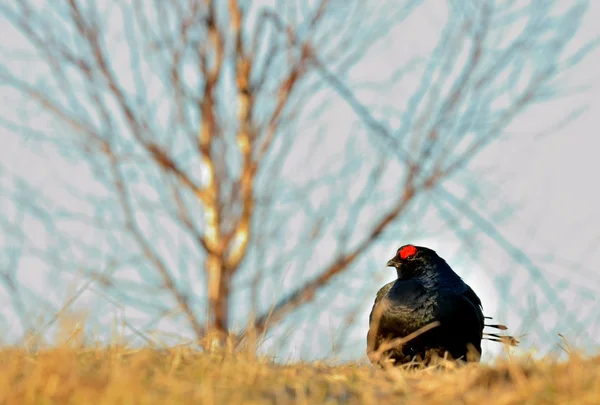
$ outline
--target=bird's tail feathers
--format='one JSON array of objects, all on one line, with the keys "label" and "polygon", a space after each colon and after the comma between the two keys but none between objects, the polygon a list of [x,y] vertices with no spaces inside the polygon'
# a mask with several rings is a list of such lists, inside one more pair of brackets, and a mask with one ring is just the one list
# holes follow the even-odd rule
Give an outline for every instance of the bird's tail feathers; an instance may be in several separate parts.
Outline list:
[{"label": "bird's tail feathers", "polygon": [[506,326],[502,324],[493,324],[489,325],[488,324],[484,325],[484,326],[493,328],[501,330],[506,330],[508,329],[507,326]]},{"label": "bird's tail feathers", "polygon": [[519,343],[519,341],[513,337],[508,335],[500,335],[492,333],[484,333],[482,339],[505,344],[512,346],[517,346]]},{"label": "bird's tail feathers", "polygon": [[[511,346],[517,346],[520,342],[512,336],[506,335],[501,335],[494,333],[483,333],[483,339],[510,345]],[[504,331],[508,329],[506,325],[500,324],[485,324],[484,326]],[[488,317],[487,316],[483,318],[490,320],[494,318]]]}]

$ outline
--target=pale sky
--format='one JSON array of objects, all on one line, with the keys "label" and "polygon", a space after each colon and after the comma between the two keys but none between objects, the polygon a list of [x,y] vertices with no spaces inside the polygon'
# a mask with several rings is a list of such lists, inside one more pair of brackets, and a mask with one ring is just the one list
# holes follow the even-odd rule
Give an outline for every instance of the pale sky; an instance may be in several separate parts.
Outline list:
[{"label": "pale sky", "polygon": [[[559,328],[564,321],[559,314],[546,310],[548,306],[532,281],[531,271],[541,270],[567,307],[581,309],[582,318],[593,319],[593,311],[599,303],[589,292],[600,294],[600,273],[595,269],[600,259],[600,199],[598,175],[600,169],[598,129],[600,125],[600,55],[597,51],[562,81],[564,90],[571,91],[584,84],[585,93],[575,97],[566,97],[546,106],[531,109],[521,115],[501,141],[492,144],[471,163],[471,168],[494,187],[483,208],[500,210],[508,202],[517,209],[497,227],[505,238],[535,261],[535,269],[517,266],[501,248],[480,233],[475,241],[482,255],[475,261],[470,257],[471,247],[462,244],[449,232],[432,235],[412,235],[410,241],[403,238],[381,244],[368,255],[369,265],[354,273],[347,286],[354,288],[373,287],[363,304],[362,317],[350,332],[354,343],[345,348],[339,358],[354,359],[363,357],[368,315],[377,288],[395,277],[393,270],[385,268],[385,263],[400,244],[411,243],[429,246],[441,254],[479,295],[483,301],[485,313],[512,327],[515,334],[531,332],[531,323],[544,324],[547,334],[533,334],[522,337],[522,351],[538,350],[545,354],[559,341],[555,328],[580,345],[599,344],[600,315],[595,315],[595,325],[590,325],[591,339],[581,340],[567,327]],[[49,196],[76,211],[86,212],[91,209],[64,192],[60,179],[68,179],[69,184],[96,193],[90,175],[78,168],[45,146],[39,146],[0,126],[0,162],[13,173],[18,173]],[[364,78],[386,77],[386,67],[398,66],[400,58],[408,58],[433,47],[444,19],[444,10],[429,6],[420,11],[420,15],[390,33],[389,37],[372,48],[352,77],[359,82]],[[335,301],[331,308],[323,308],[312,320],[299,326],[291,335],[285,353],[278,353],[285,359],[328,357],[331,352],[330,337],[343,321],[339,311],[347,303]],[[18,278],[33,294],[46,297],[59,308],[84,281],[66,277],[59,281],[35,260],[23,258]],[[352,122],[346,119],[349,108],[340,100],[328,115],[328,137],[320,153],[326,154],[352,130]],[[574,43],[575,47],[599,35],[600,3],[593,0],[585,22]],[[395,88],[388,91],[389,99],[381,99],[381,93],[359,92],[362,102],[382,105],[394,103],[402,89]],[[562,119],[566,113],[586,105],[587,109],[572,122],[552,133],[536,135]],[[52,239],[37,223],[26,223],[28,236],[42,247]],[[3,117],[15,117],[20,108],[10,103],[14,96],[0,85]],[[14,313],[2,310],[4,319],[0,327],[13,332],[19,329]],[[135,325],[143,324],[144,313],[128,307],[123,313]],[[83,227],[72,227],[68,230],[80,239],[94,243],[94,236]],[[93,292],[86,292],[73,307],[84,310],[97,298]],[[18,48],[20,38],[2,35],[0,47]],[[542,316],[530,319],[524,309],[532,301]],[[0,200],[0,204],[7,217],[15,215],[15,208]],[[116,310],[105,304],[103,314],[108,324]],[[12,308],[4,290],[0,289],[0,306]],[[498,345],[484,344],[487,353],[498,353]],[[510,279],[511,287],[498,292],[507,275]],[[8,189],[10,180],[0,177],[0,188]],[[296,176],[306,179],[312,172],[307,168],[306,172],[296,172]],[[327,200],[326,193],[314,196],[316,203]],[[202,278],[196,278],[192,283],[202,292]],[[9,242],[7,235],[0,235],[0,248]],[[45,128],[46,122],[33,120],[30,125]],[[294,283],[293,279],[283,273],[281,283]],[[168,323],[161,326],[172,331],[177,327]],[[561,289],[562,280],[567,280],[572,284]],[[139,279],[138,273],[130,272],[131,280]],[[274,350],[267,342],[266,350]],[[176,267],[176,257],[170,257]]]}]

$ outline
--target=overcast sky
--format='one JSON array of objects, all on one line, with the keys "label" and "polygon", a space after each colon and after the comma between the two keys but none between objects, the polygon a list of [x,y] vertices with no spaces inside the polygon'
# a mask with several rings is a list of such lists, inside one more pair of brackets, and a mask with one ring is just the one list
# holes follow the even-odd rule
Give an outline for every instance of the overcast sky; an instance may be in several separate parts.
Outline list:
[{"label": "overcast sky", "polygon": [[[511,299],[526,303],[530,301],[528,293],[536,290],[534,272],[540,270],[555,288],[562,301],[570,308],[581,308],[581,313],[598,308],[598,302],[589,292],[600,294],[600,272],[596,269],[600,258],[600,161],[597,154],[600,147],[600,54],[596,52],[567,76],[562,78],[566,95],[584,88],[585,92],[564,98],[545,106],[528,110],[512,125],[502,141],[492,144],[471,163],[471,169],[493,182],[493,193],[488,202],[499,210],[509,202],[516,210],[497,227],[505,238],[535,261],[535,266],[516,267],[513,257],[482,233],[476,241],[481,253],[475,261],[471,256],[472,250],[447,234],[419,236],[378,247],[370,257],[381,258],[359,273],[365,279],[355,278],[347,282],[362,285],[366,279],[373,289],[365,304],[358,326],[350,331],[353,343],[340,356],[346,359],[363,356],[367,324],[366,319],[378,287],[394,278],[394,272],[383,265],[400,244],[412,243],[430,246],[447,259],[482,298],[485,312],[506,323],[520,328],[518,332],[527,333],[527,316],[522,313],[523,304],[509,308]],[[48,149],[36,147],[32,142],[0,126],[0,162],[13,173],[17,173],[67,205],[79,203],[66,201],[59,179],[68,178],[83,189],[93,184],[84,172],[73,174],[73,165]],[[444,17],[441,9],[429,6],[419,15],[372,49],[369,56],[354,73],[356,79],[384,75],[385,66],[398,65],[398,58],[433,47]],[[316,324],[308,322],[295,330],[290,339],[291,350],[284,354],[289,359],[327,356],[332,348],[327,335],[342,321],[337,311],[323,309],[315,320],[322,334],[311,334]],[[23,260],[19,280],[35,294],[47,297],[59,307],[82,281],[49,287],[48,272],[33,260]],[[550,325],[544,328],[551,335],[524,337],[524,350],[539,349],[545,352],[555,345],[555,325],[561,323],[560,315],[551,312],[544,318],[544,307],[549,305],[540,293],[533,301],[541,314],[534,322]],[[592,6],[573,46],[578,46],[599,35],[600,2],[592,1]],[[329,134],[344,134],[351,130],[346,119],[347,107],[333,106],[328,118]],[[18,109],[11,104],[12,96],[4,87],[0,87],[0,97],[4,117],[15,115]],[[581,111],[575,120],[549,134],[546,130],[565,117],[569,111]],[[14,332],[19,327],[14,315],[3,309],[4,329]],[[47,243],[39,226],[31,222],[28,232],[40,245]],[[0,43],[2,48],[18,46],[19,37],[3,34]],[[392,103],[396,95],[390,92],[388,100],[370,100],[366,91],[362,97],[365,102]],[[94,297],[91,292],[78,301],[79,308],[85,308]],[[0,289],[0,306],[11,308],[8,296]],[[589,331],[600,332],[600,314]],[[579,338],[566,327],[562,333],[574,340]],[[586,345],[593,343],[593,335],[577,342]],[[503,289],[504,275],[510,275],[510,286]],[[484,345],[490,354],[500,350],[491,345]],[[127,316],[142,316],[136,310],[128,309]],[[4,206],[5,212],[10,213],[16,208]],[[569,285],[561,289],[563,280],[569,280]],[[0,187],[6,187],[6,178],[0,181]],[[313,342],[305,341],[309,334]]]}]

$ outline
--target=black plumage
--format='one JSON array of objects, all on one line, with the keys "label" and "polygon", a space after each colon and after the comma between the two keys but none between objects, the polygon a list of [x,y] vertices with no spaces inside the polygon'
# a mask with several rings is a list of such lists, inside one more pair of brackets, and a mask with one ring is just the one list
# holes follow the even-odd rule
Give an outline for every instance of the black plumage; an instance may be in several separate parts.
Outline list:
[{"label": "black plumage", "polygon": [[[398,249],[397,253],[386,265],[397,269],[398,279],[387,284],[378,291],[369,319],[370,325],[367,341],[367,352],[372,362],[377,363],[383,358],[390,358],[397,364],[403,364],[415,360],[427,363],[433,358],[438,357],[478,362],[481,355],[481,340],[486,339],[513,344],[517,343],[512,337],[493,334],[484,334],[485,320],[482,310],[481,301],[474,291],[467,285],[435,251],[425,247],[405,245]],[[394,339],[409,340],[400,345],[392,343]],[[507,329],[502,325],[487,325],[502,330]]]}]

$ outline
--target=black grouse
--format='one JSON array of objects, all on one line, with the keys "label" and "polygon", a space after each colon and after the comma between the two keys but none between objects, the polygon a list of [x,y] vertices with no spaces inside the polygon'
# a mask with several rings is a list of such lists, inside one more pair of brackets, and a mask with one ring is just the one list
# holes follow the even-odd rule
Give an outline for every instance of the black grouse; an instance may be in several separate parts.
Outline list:
[{"label": "black grouse", "polygon": [[382,359],[392,359],[395,365],[404,364],[415,360],[426,364],[436,357],[470,361],[479,361],[481,354],[481,340],[486,339],[515,345],[519,343],[511,337],[484,333],[484,327],[488,326],[503,330],[507,328],[502,325],[485,325],[481,301],[475,293],[434,250],[425,247],[410,245],[405,245],[399,248],[395,256],[387,262],[387,266],[396,268],[398,278],[382,287],[378,292],[369,318],[370,326],[367,338],[367,353],[374,364],[378,364]]}]

